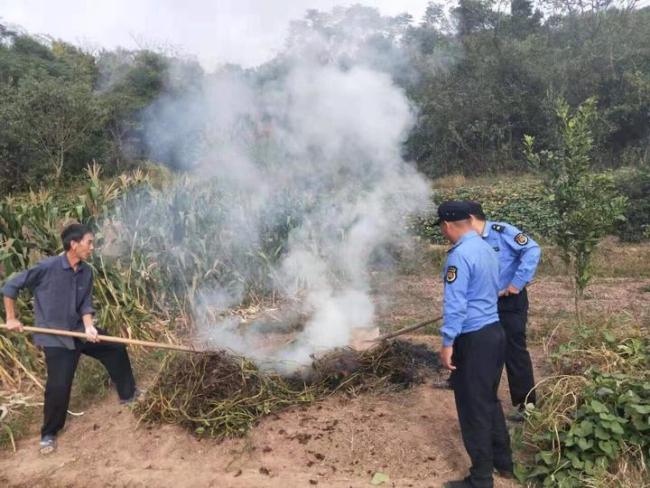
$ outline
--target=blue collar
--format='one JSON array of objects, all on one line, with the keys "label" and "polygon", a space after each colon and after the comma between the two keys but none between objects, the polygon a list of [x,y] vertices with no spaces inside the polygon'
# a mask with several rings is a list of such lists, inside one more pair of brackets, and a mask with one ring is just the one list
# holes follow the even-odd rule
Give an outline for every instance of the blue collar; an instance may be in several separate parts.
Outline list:
[{"label": "blue collar", "polygon": [[488,237],[491,228],[492,222],[486,220],[482,235],[483,239],[484,238]]},{"label": "blue collar", "polygon": [[69,262],[69,261],[65,252],[58,256],[60,257],[61,262],[63,270],[64,269],[68,269],[72,270],[76,273],[80,272],[83,267],[85,263],[82,261],[79,262],[76,271],[72,267]]},{"label": "blue collar", "polygon": [[448,253],[452,251],[456,248],[462,244],[462,243],[474,238],[478,238],[480,236],[473,230],[471,230],[463,235],[448,251]]}]

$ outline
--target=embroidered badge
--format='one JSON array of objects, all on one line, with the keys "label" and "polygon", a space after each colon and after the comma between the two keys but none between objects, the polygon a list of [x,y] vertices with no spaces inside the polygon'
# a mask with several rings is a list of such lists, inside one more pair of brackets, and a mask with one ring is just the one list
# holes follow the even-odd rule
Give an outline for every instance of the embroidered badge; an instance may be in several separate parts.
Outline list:
[{"label": "embroidered badge", "polygon": [[448,283],[452,283],[456,280],[457,276],[457,268],[454,266],[450,266],[447,268],[446,275],[446,282]]},{"label": "embroidered badge", "polygon": [[522,246],[526,245],[528,242],[528,238],[525,234],[521,233],[520,233],[516,235],[514,239],[516,243]]},{"label": "embroidered badge", "polygon": [[497,224],[493,224],[492,227],[492,229],[498,232],[503,232],[504,228],[502,225]]}]

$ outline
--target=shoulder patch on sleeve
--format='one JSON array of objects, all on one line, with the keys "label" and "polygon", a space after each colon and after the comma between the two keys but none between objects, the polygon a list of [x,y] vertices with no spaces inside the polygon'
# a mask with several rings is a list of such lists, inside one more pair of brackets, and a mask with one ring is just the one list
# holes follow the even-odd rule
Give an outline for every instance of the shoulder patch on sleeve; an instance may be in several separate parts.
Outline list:
[{"label": "shoulder patch on sleeve", "polygon": [[505,230],[503,225],[498,224],[493,224],[492,227],[492,229],[496,231],[501,233],[502,232]]},{"label": "shoulder patch on sleeve", "polygon": [[524,234],[522,233],[518,233],[514,238],[515,242],[521,246],[522,246],[526,245],[529,241],[528,237]]},{"label": "shoulder patch on sleeve", "polygon": [[457,279],[457,267],[455,266],[448,266],[446,273],[445,279],[447,283],[451,284],[452,283]]}]

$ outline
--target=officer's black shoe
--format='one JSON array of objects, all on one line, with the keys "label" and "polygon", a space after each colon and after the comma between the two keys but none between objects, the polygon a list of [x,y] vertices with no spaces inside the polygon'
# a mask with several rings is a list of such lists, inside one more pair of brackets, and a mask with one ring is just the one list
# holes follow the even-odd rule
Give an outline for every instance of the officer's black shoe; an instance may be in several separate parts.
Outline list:
[{"label": "officer's black shoe", "polygon": [[514,410],[509,414],[506,416],[507,420],[511,422],[518,423],[524,422],[526,415],[525,407],[522,403],[522,405],[520,405]]},{"label": "officer's black shoe", "polygon": [[455,480],[446,482],[443,484],[443,488],[473,488],[473,486],[469,480],[469,477],[467,477],[462,480]]}]

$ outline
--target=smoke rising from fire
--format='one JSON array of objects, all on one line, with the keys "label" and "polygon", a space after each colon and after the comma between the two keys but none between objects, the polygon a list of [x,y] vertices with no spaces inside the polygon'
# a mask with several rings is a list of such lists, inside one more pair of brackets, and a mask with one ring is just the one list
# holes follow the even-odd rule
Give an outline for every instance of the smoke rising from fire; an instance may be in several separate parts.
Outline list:
[{"label": "smoke rising from fire", "polygon": [[[226,195],[218,211],[223,215],[223,230],[233,231],[229,237],[233,256],[213,256],[236,262],[239,250],[262,243],[268,227],[292,220],[281,252],[268,267],[274,294],[290,307],[277,322],[260,319],[243,327],[237,318],[224,313],[246,299],[246,278],[260,271],[242,259],[238,271],[242,278],[239,284],[210,282],[195,292],[193,312],[202,339],[212,347],[225,347],[278,370],[289,371],[312,362],[311,354],[348,345],[355,331],[374,327],[375,307],[370,293],[369,268],[387,246],[398,246],[406,238],[405,215],[425,209],[430,201],[429,183],[401,158],[401,145],[414,121],[414,113],[403,91],[393,83],[390,74],[376,69],[377,53],[372,53],[373,64],[354,53],[366,52],[348,36],[345,46],[332,47],[332,42],[314,34],[303,44],[292,47],[276,64],[252,73],[230,69],[206,77],[199,86],[181,96],[160,99],[148,112],[148,133],[153,156],[188,169],[196,180],[213,182]],[[303,323],[292,341],[275,348],[265,348],[270,327],[282,327],[295,318]],[[399,64],[387,59],[383,66],[395,66]],[[203,235],[196,238],[211,239],[217,236]]]}]

